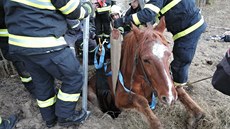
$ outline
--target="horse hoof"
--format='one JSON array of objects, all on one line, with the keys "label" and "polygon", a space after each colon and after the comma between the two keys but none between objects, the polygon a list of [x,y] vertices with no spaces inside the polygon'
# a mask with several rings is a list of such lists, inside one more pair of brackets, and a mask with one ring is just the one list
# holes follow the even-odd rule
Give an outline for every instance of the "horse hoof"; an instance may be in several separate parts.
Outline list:
[{"label": "horse hoof", "polygon": [[187,121],[187,129],[196,129],[198,125],[198,122],[205,117],[205,113],[203,112],[199,112],[201,113],[190,116],[188,120]]}]

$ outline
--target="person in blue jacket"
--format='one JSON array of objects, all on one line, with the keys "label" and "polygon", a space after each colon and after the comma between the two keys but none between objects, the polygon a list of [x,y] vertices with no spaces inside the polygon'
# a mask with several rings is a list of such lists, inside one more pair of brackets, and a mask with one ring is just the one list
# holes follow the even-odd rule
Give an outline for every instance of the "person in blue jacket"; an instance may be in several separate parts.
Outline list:
[{"label": "person in blue jacket", "polygon": [[26,89],[30,92],[33,97],[34,95],[34,88],[32,78],[29,73],[26,69],[26,68],[23,62],[19,59],[14,56],[12,56],[9,52],[8,36],[9,36],[5,23],[5,21],[4,16],[5,18],[3,7],[1,4],[0,9],[0,17],[3,17],[0,20],[0,48],[2,52],[4,58],[12,62],[17,72],[20,77],[21,82],[22,82]]},{"label": "person in blue jacket", "polygon": [[[171,63],[171,71],[175,86],[182,86],[187,84],[188,78],[189,67],[191,63],[195,53],[197,46],[198,41],[201,35],[205,30],[207,26],[202,15],[201,14],[200,10],[196,5],[195,0],[147,0],[145,4],[143,9],[137,12],[127,16],[125,16],[114,21],[114,27],[117,28],[122,26],[123,27],[132,22],[136,25],[144,24],[150,22],[155,23],[157,18],[165,17],[166,26],[167,30],[173,34],[174,43],[173,50],[173,60]],[[138,0],[132,0],[133,2]]]},{"label": "person in blue jacket", "polygon": [[[48,0],[46,1],[42,0],[38,1],[30,0],[0,0],[3,4],[5,16],[5,21],[9,35],[9,53],[14,55],[23,61],[33,80],[33,84],[35,87],[35,96],[43,119],[46,123],[47,128],[53,127],[57,122],[62,126],[67,126],[80,123],[87,118],[87,112],[83,109],[79,110],[75,110],[76,104],[80,97],[81,90],[83,85],[83,76],[80,67],[79,61],[75,58],[63,37],[67,30],[67,24],[66,19],[78,19],[80,20],[85,18],[93,12],[92,6],[90,2],[81,3],[81,0]],[[62,83],[58,93],[55,89],[55,79],[59,79]],[[4,17],[0,17],[1,20]]]},{"label": "person in blue jacket", "polygon": [[230,97],[230,86],[229,88],[230,80],[230,48],[229,48],[226,53],[222,60],[220,61],[216,67],[216,69],[213,75],[212,80],[212,84],[215,89],[223,93],[224,94],[229,95]]}]

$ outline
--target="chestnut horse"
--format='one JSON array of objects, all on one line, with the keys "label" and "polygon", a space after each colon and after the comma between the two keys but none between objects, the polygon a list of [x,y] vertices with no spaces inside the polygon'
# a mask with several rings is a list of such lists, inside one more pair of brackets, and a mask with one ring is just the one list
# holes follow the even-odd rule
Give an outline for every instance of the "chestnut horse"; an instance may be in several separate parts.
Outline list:
[{"label": "chestnut horse", "polygon": [[[132,25],[132,31],[127,34],[124,38],[122,46],[120,74],[124,77],[119,76],[116,88],[116,91],[114,95],[112,84],[111,76],[107,76],[103,75],[106,79],[102,81],[95,80],[95,76],[90,79],[89,84],[89,92],[88,96],[89,100],[95,104],[98,102],[103,112],[112,111],[117,112],[124,109],[135,109],[139,112],[143,113],[146,117],[151,129],[162,129],[163,127],[158,119],[151,109],[149,105],[152,99],[152,95],[154,91],[156,92],[159,100],[166,105],[170,105],[178,99],[184,104],[189,113],[189,117],[187,127],[191,129],[194,129],[198,122],[204,115],[203,111],[190,97],[185,91],[182,87],[174,87],[169,68],[169,59],[172,54],[170,50],[167,42],[163,35],[165,28],[165,23],[164,18],[162,18],[156,28],[148,27],[140,29]],[[108,84],[108,87],[102,87],[103,83]],[[102,71],[104,70],[102,67]],[[99,82],[101,83],[94,83]]]}]

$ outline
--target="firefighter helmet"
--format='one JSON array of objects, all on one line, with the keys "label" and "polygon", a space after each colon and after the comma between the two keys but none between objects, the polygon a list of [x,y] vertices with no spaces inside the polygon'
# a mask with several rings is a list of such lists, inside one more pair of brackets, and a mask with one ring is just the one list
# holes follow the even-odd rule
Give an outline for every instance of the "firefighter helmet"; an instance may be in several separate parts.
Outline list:
[{"label": "firefighter helmet", "polygon": [[114,4],[111,8],[111,10],[110,14],[119,14],[119,16],[121,16],[121,12],[122,14],[121,9],[119,6],[115,5]]}]

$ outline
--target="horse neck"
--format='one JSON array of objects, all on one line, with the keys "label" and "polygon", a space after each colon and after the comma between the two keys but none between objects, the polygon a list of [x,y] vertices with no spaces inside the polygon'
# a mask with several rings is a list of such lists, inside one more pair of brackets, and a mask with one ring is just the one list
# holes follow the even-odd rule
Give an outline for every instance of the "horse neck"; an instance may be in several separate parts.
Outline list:
[{"label": "horse neck", "polygon": [[[135,50],[136,49],[132,48],[127,49],[127,47],[125,48],[123,48],[121,62],[120,61],[121,67],[121,69],[120,69],[123,76],[124,81],[126,86],[129,87],[130,87],[131,80],[133,80],[133,82],[136,82],[137,81],[137,77],[139,77],[136,75],[140,75],[140,70],[138,70],[139,68],[138,66],[140,62],[141,61],[135,62],[136,57],[137,58],[139,58],[134,56],[139,56],[135,54]],[[136,45],[132,46],[133,47]]]}]

